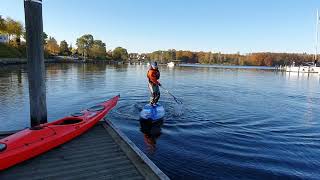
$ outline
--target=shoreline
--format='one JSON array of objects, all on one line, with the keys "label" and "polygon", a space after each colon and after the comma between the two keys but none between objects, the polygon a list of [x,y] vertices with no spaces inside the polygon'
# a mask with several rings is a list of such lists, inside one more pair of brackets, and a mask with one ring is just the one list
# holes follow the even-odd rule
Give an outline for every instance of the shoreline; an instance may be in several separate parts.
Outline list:
[{"label": "shoreline", "polygon": [[[0,61],[0,65],[12,65],[27,64],[27,59],[25,58],[1,58]],[[54,59],[45,59],[45,61],[44,59],[45,63],[49,63],[56,62],[56,60]]]},{"label": "shoreline", "polygon": [[239,69],[254,69],[271,70],[275,70],[278,68],[275,66],[257,66],[241,65],[231,65],[215,64],[198,64],[195,63],[191,64],[180,64],[177,66],[186,67],[201,67],[218,68],[222,68]]},{"label": "shoreline", "polygon": [[[57,57],[52,57],[54,58],[50,58],[44,59],[45,64],[46,63],[98,63],[115,64],[124,64],[124,62],[119,62],[112,60],[86,60],[88,61],[79,60]],[[14,65],[27,64],[27,58],[0,58],[0,66]]]},{"label": "shoreline", "polygon": [[[108,60],[95,60],[89,59],[85,61],[80,59],[69,58],[67,57],[56,56],[54,57],[44,59],[45,64],[46,63],[71,63],[92,64],[96,64],[100,63],[118,65],[130,63],[131,64],[135,64],[135,62],[129,61],[126,62],[122,61]],[[186,67],[208,67],[217,68],[221,67],[234,68],[258,69],[273,70],[277,69],[277,66],[259,66],[241,65],[221,64],[210,64],[190,63],[179,63],[181,64],[177,64],[177,66]],[[27,58],[0,58],[0,66],[16,65],[27,64]],[[159,64],[162,65],[167,65],[166,63],[164,64]]]}]

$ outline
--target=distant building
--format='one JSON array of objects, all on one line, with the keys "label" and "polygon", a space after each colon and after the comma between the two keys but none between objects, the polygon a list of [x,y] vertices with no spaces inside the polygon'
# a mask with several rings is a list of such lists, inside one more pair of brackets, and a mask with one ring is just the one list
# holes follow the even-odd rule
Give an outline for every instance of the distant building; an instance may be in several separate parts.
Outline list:
[{"label": "distant building", "polygon": [[141,53],[143,54],[135,53],[130,53],[129,56],[128,55],[130,61],[141,61],[142,59],[142,61],[147,59],[147,54]]},{"label": "distant building", "polygon": [[0,34],[0,43],[8,43],[9,41],[9,39],[7,35]]},{"label": "distant building", "polygon": [[139,58],[139,54],[137,53],[130,53],[129,56],[130,59],[138,59]]},{"label": "distant building", "polygon": [[145,54],[141,54],[140,56],[140,60],[144,60],[147,59],[147,55]]}]

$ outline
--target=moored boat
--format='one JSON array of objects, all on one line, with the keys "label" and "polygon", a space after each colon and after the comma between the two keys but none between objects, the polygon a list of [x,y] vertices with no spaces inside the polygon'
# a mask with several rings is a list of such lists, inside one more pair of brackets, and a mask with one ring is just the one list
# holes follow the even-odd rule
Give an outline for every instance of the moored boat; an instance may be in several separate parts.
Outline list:
[{"label": "moored boat", "polygon": [[171,62],[167,63],[167,66],[170,67],[174,67],[175,65],[175,63],[174,62]]},{"label": "moored boat", "polygon": [[38,126],[26,129],[7,137],[0,140],[0,170],[3,170],[21,162],[36,156],[45,152],[66,142],[71,140],[76,137],[82,134],[93,126],[104,117],[109,111],[115,107],[117,103],[120,96],[116,96],[111,99],[107,101],[67,117],[48,123],[42,124]]},{"label": "moored boat", "polygon": [[295,63],[294,63],[290,66],[285,66],[284,69],[286,72],[291,72],[308,73],[320,73],[320,67],[318,67],[316,63],[310,62],[306,63],[303,63],[305,64],[299,66],[295,66]]}]

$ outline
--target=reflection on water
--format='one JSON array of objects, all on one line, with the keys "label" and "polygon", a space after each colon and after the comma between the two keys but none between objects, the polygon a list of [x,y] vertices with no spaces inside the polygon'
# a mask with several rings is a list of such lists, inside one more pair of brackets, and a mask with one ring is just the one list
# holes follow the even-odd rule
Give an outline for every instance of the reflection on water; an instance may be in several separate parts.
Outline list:
[{"label": "reflection on water", "polygon": [[159,137],[160,137],[161,133],[161,128],[163,124],[163,120],[155,121],[155,122],[147,120],[144,120],[140,119],[140,130],[144,135],[144,140],[146,147],[147,145],[147,150],[151,153],[155,152],[156,148],[156,142]]},{"label": "reflection on water", "polygon": [[[250,69],[223,67],[200,66],[194,67],[178,67],[172,68],[160,67],[161,75],[161,83],[173,94],[182,99],[183,103],[182,113],[176,114],[176,104],[172,98],[162,91],[160,102],[167,111],[162,123],[154,124],[139,121],[139,112],[149,98],[146,75],[148,67],[131,65],[79,64],[46,64],[46,73],[47,99],[49,122],[96,104],[117,94],[121,94],[121,98],[116,108],[107,117],[117,126],[168,175],[174,179],[271,179],[320,179],[320,78],[318,74],[303,74],[279,72],[268,68],[260,69],[256,67]],[[19,129],[29,126],[29,106],[27,72],[25,66],[8,66],[0,68],[0,130],[10,130]]]}]

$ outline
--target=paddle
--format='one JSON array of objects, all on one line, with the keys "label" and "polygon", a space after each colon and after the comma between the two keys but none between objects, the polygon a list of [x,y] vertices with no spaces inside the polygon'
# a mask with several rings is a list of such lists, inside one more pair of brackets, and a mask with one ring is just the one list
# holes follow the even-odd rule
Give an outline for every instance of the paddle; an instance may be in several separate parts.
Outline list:
[{"label": "paddle", "polygon": [[177,104],[182,104],[182,101],[181,101],[172,94],[165,88],[161,85],[160,87],[166,91],[169,95],[173,97],[173,98]]}]

